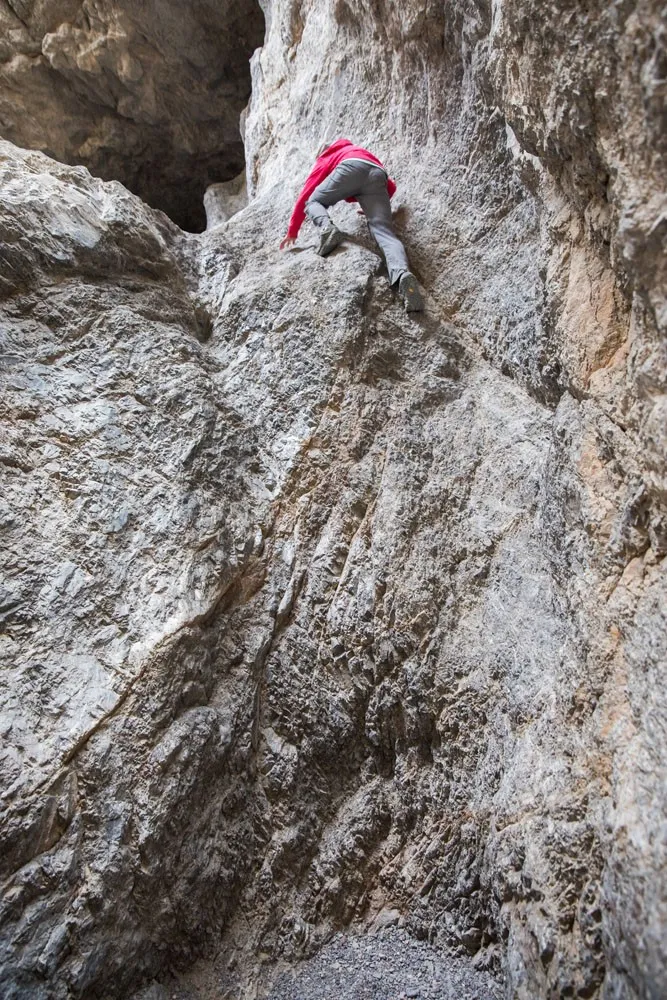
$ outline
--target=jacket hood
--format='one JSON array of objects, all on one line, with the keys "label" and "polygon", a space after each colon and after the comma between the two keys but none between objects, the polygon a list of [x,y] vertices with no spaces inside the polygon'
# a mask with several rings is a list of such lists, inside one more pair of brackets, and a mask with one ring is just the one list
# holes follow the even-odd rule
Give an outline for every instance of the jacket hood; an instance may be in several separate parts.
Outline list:
[{"label": "jacket hood", "polygon": [[352,146],[353,144],[349,139],[342,138],[335,141],[322,152],[321,156],[330,155],[328,154],[334,153],[346,146]]}]

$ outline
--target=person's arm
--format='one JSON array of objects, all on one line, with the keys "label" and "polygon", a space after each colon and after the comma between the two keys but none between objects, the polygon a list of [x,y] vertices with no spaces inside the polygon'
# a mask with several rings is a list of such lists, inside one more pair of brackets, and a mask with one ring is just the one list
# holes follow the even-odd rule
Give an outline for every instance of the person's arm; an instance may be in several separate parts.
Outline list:
[{"label": "person's arm", "polygon": [[314,189],[315,185],[308,185],[309,178],[306,182],[296,201],[288,226],[286,238],[292,241],[296,240],[302,224],[305,218],[305,205],[309,196]]},{"label": "person's arm", "polygon": [[280,244],[280,248],[283,249],[294,244],[302,224],[305,218],[305,206],[308,199],[319,183],[323,180],[326,175],[323,171],[321,165],[318,167],[317,162],[306,180],[296,202],[291,216],[286,235]]}]

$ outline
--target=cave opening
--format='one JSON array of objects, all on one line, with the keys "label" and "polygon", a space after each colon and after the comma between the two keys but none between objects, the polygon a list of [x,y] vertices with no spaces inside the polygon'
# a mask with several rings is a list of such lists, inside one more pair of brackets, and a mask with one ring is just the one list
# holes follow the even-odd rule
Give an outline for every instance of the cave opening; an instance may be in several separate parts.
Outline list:
[{"label": "cave opening", "polygon": [[[139,164],[136,170],[124,175],[121,169],[115,170],[109,167],[100,169],[99,175],[107,179],[117,179],[149,205],[164,212],[184,231],[195,233],[203,232],[206,228],[206,214],[204,204],[204,195],[209,185],[230,180],[245,169],[245,149],[240,136],[236,139],[227,141],[208,153],[190,154],[175,148],[170,139],[157,140],[149,155]],[[163,156],[153,153],[153,149],[163,150]]]},{"label": "cave opening", "polygon": [[164,211],[181,229],[196,233],[206,229],[204,194],[209,185],[230,180],[245,169],[245,151],[240,131],[240,116],[251,94],[250,56],[264,42],[265,20],[258,0],[207,0],[191,5],[169,0],[160,5],[160,17],[155,17],[155,6],[126,0],[102,0],[93,7],[84,0],[83,4],[46,3],[29,7],[20,18],[13,7],[0,5],[0,35],[12,30],[13,55],[41,54],[39,58],[3,60],[0,51],[0,135],[23,148],[38,149],[61,162],[84,166],[103,180],[117,180],[152,207]]}]

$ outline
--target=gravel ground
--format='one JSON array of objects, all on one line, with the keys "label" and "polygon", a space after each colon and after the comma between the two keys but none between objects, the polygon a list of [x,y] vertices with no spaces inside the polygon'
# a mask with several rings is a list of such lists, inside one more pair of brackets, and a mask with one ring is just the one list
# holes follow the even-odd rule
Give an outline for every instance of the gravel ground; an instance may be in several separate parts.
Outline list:
[{"label": "gravel ground", "polygon": [[389,927],[375,933],[357,934],[338,934],[313,957],[293,964],[265,969],[259,978],[242,986],[236,976],[205,962],[182,977],[152,984],[135,994],[132,1000],[269,1000],[502,1000],[502,986],[487,973],[475,969],[470,961],[436,949],[425,942],[414,939],[404,929]]},{"label": "gravel ground", "polygon": [[426,943],[410,937],[403,929],[389,928],[377,934],[360,936],[337,935],[314,957],[298,964],[290,971],[281,974],[267,995],[270,1000],[409,1000],[502,1000],[502,987],[486,973],[475,970],[469,961],[445,954]]}]

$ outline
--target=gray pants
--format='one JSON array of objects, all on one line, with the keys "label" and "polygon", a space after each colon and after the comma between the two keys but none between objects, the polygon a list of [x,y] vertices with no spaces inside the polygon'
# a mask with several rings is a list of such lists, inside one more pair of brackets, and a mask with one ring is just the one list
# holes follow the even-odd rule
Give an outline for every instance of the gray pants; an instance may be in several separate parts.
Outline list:
[{"label": "gray pants", "polygon": [[342,161],[326,179],[313,191],[306,205],[306,212],[313,223],[320,227],[328,226],[331,222],[327,208],[348,197],[355,197],[366,217],[371,233],[384,254],[391,284],[397,283],[402,274],[409,271],[405,249],[393,230],[390,201],[387,189],[387,176],[384,171],[371,162],[366,163],[355,160]]}]

